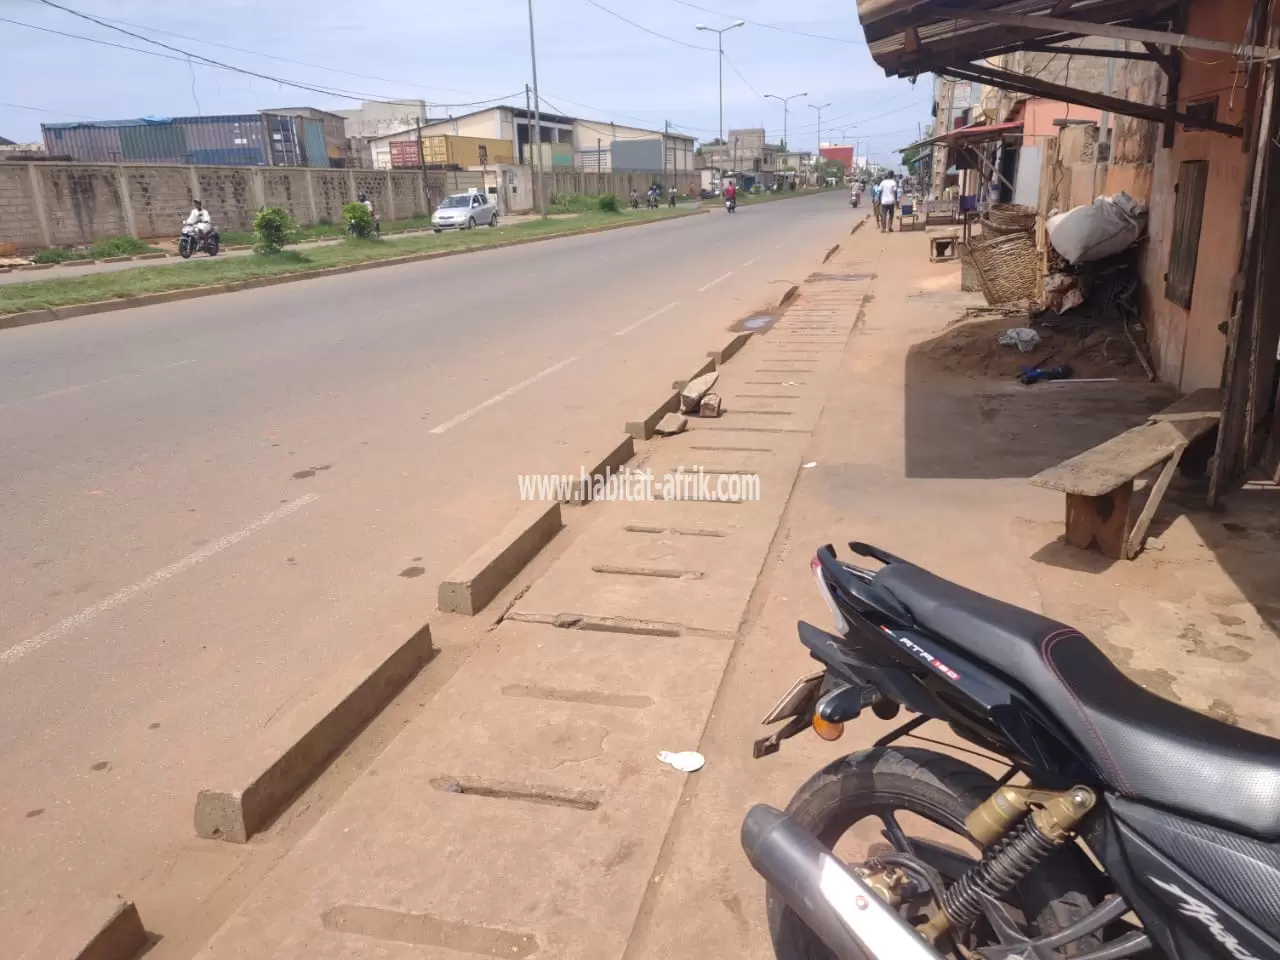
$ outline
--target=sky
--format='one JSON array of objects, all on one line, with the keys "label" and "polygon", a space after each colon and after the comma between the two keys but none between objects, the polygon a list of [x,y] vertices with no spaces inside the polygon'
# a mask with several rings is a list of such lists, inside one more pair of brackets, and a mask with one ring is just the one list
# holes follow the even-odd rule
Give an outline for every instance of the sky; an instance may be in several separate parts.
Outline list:
[{"label": "sky", "polygon": [[[527,0],[488,0],[482,4],[437,0],[273,0],[176,3],[171,0],[52,0],[175,48],[271,77],[324,88],[320,93],[192,62],[180,54],[92,23],[36,0],[0,0],[0,135],[19,142],[40,140],[40,122],[245,113],[276,107],[349,108],[366,99],[425,98],[433,118],[470,112],[475,102],[499,99],[521,106],[531,79]],[[720,126],[715,34],[695,29],[698,23],[720,28],[742,18],[750,22],[724,34],[724,128],[764,126],[773,143],[783,138],[784,106],[762,95],[808,94],[791,100],[786,132],[792,149],[814,149],[821,142],[857,143],[858,153],[889,163],[929,120],[930,82],[886,78],[867,52],[854,0],[809,0],[792,4],[744,0],[534,0],[539,88],[545,110],[660,129],[665,122],[702,140],[714,138]],[[165,55],[160,57],[17,25],[13,21]]]}]

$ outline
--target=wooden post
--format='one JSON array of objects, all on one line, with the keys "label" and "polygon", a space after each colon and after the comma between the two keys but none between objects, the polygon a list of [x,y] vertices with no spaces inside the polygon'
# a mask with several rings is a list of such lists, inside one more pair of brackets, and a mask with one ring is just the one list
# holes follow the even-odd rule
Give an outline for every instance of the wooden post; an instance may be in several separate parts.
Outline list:
[{"label": "wooden post", "polygon": [[387,170],[385,182],[386,204],[388,223],[396,221],[396,212],[392,174],[392,170]]}]

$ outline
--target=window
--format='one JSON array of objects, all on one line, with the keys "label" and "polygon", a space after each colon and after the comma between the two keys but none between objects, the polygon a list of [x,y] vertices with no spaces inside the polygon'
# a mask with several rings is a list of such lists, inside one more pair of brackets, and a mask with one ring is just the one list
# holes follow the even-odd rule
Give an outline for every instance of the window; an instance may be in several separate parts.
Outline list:
[{"label": "window", "polygon": [[1205,129],[1206,125],[1216,119],[1218,104],[1218,97],[1215,96],[1188,102],[1185,111],[1188,119],[1184,124],[1184,129],[1189,130]]},{"label": "window", "polygon": [[1185,161],[1180,165],[1174,209],[1174,217],[1168,270],[1165,276],[1165,298],[1185,309],[1190,309],[1197,263],[1208,168],[1208,161]]}]

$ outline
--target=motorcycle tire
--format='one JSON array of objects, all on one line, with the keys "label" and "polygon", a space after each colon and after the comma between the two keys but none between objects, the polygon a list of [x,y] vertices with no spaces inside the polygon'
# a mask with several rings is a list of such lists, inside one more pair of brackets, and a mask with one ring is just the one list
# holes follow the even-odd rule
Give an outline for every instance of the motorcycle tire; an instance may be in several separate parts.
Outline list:
[{"label": "motorcycle tire", "polygon": [[[878,816],[877,811],[911,812],[966,838],[965,817],[996,790],[996,781],[985,773],[951,757],[918,748],[883,747],[860,752],[835,761],[809,779],[792,798],[785,813],[830,848],[857,822]],[[1042,864],[1019,884],[1008,900],[1022,911],[1035,935],[1046,937],[1085,916],[1102,897],[1097,870],[1077,846],[1066,846]],[[838,960],[828,947],[793,912],[774,888],[768,887],[766,899],[769,927],[777,960]],[[1102,944],[1096,934],[1071,943],[1065,952],[1068,957],[1096,949]]]},{"label": "motorcycle tire", "polygon": [[215,257],[218,255],[220,248],[220,242],[216,237],[207,243],[206,250],[211,257]]},{"label": "motorcycle tire", "polygon": [[179,243],[178,252],[183,259],[189,259],[192,254],[192,247],[190,241],[185,238],[182,238]]}]

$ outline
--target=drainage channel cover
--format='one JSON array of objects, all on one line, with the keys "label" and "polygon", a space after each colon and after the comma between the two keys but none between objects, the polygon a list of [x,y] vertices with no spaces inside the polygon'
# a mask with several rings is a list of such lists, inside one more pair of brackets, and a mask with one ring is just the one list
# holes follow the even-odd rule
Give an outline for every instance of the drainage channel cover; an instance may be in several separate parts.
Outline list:
[{"label": "drainage channel cover", "polygon": [[744,331],[761,332],[766,330],[776,323],[778,317],[768,314],[756,314],[743,319],[737,322],[731,327],[731,331],[740,332]]}]

